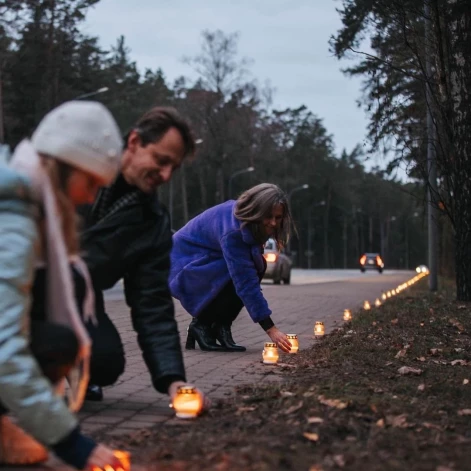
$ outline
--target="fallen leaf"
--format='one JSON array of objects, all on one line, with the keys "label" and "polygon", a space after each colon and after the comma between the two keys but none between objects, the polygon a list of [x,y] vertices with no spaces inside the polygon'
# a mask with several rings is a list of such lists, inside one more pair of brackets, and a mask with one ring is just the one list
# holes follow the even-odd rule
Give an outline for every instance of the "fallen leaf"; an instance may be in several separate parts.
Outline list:
[{"label": "fallen leaf", "polygon": [[334,407],[338,409],[343,409],[347,407],[348,407],[348,403],[337,399],[326,399],[323,395],[317,397],[320,403],[326,405],[330,407]]},{"label": "fallen leaf", "polygon": [[416,388],[420,391],[424,391],[425,389],[425,384],[421,384]]},{"label": "fallen leaf", "polygon": [[384,365],[387,366],[389,366],[393,364],[393,362],[388,362]]},{"label": "fallen leaf", "polygon": [[319,465],[312,465],[309,469],[309,471],[323,471],[323,468]]},{"label": "fallen leaf", "polygon": [[237,412],[248,412],[255,411],[256,409],[256,407],[239,407],[237,410]]},{"label": "fallen leaf", "polygon": [[440,426],[427,422],[425,422],[422,424],[425,428],[438,430],[442,431],[443,430]]},{"label": "fallen leaf", "polygon": [[458,411],[458,415],[462,416],[466,416],[471,415],[471,409],[463,409]]},{"label": "fallen leaf", "polygon": [[460,310],[465,309],[466,309],[466,305],[460,305],[456,307]]},{"label": "fallen leaf", "polygon": [[345,460],[343,455],[334,455],[333,458],[334,463],[339,467],[342,468],[345,466]]},{"label": "fallen leaf", "polygon": [[304,437],[311,441],[317,442],[319,439],[319,435],[316,433],[308,433],[307,432],[303,433],[303,435]]},{"label": "fallen leaf", "polygon": [[426,358],[422,356],[423,357],[418,357],[415,359],[421,362],[427,361],[426,360]]},{"label": "fallen leaf", "polygon": [[457,320],[453,318],[451,319],[449,319],[449,323],[455,327],[461,332],[465,330],[464,326]]},{"label": "fallen leaf", "polygon": [[384,393],[384,390],[380,388],[375,388],[374,391],[374,393],[380,394]]},{"label": "fallen leaf", "polygon": [[385,423],[384,419],[379,419],[376,423],[377,426],[383,428],[384,428],[385,424]]},{"label": "fallen leaf", "polygon": [[454,471],[453,469],[446,466],[438,466],[435,471]]},{"label": "fallen leaf", "polygon": [[406,349],[403,349],[399,350],[397,354],[396,353],[395,358],[401,358],[405,356],[407,352],[407,350]]},{"label": "fallen leaf", "polygon": [[308,423],[311,424],[316,424],[323,423],[323,419],[319,417],[309,417],[308,419]]},{"label": "fallen leaf", "polygon": [[423,370],[415,368],[404,366],[398,369],[398,373],[401,375],[421,375],[423,372]]},{"label": "fallen leaf", "polygon": [[431,348],[429,351],[431,355],[437,355],[443,351],[442,349],[436,348]]},{"label": "fallen leaf", "polygon": [[297,368],[297,366],[295,365],[290,364],[281,362],[279,362],[276,364],[280,367],[291,368]]},{"label": "fallen leaf", "polygon": [[303,392],[303,397],[311,397],[316,393],[309,391],[304,393]]},{"label": "fallen leaf", "polygon": [[396,319],[391,320],[391,324],[396,325],[398,323],[399,319],[398,318],[394,318]]},{"label": "fallen leaf", "polygon": [[400,428],[406,428],[410,426],[410,425],[407,421],[407,415],[405,414],[400,414],[402,415],[394,416],[386,416],[386,423],[391,426],[393,427]]},{"label": "fallen leaf", "polygon": [[469,384],[469,380],[468,379],[464,379],[463,381],[463,385],[465,385]]},{"label": "fallen leaf", "polygon": [[280,393],[281,397],[290,397],[295,396],[295,394],[289,391],[281,391]]},{"label": "fallen leaf", "polygon": [[455,348],[454,351],[458,353],[462,352],[464,349],[462,348]]},{"label": "fallen leaf", "polygon": [[291,414],[297,411],[303,407],[303,403],[301,400],[299,403],[294,405],[290,407],[284,411],[284,414],[287,415]]},{"label": "fallen leaf", "polygon": [[468,362],[466,360],[458,359],[457,360],[453,360],[451,363],[452,366],[454,366],[458,365],[463,366],[467,365]]}]

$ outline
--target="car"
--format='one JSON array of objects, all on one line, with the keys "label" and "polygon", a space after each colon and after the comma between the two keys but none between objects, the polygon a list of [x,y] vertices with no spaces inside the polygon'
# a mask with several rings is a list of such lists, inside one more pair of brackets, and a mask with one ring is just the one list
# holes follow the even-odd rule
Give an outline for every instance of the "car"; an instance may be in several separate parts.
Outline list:
[{"label": "car", "polygon": [[429,270],[427,266],[425,265],[420,265],[416,268],[416,272],[419,273],[423,273],[428,274],[429,272]]},{"label": "car", "polygon": [[368,269],[374,269],[381,273],[383,272],[384,267],[384,263],[381,258],[380,254],[376,253],[364,253],[360,259],[360,268],[361,272],[365,272]]},{"label": "car", "polygon": [[273,280],[274,284],[280,284],[282,280],[284,284],[290,284],[291,278],[292,261],[286,254],[279,250],[275,240],[270,238],[265,244],[264,249],[264,253],[263,255],[267,263],[267,268],[263,279],[269,279]]}]

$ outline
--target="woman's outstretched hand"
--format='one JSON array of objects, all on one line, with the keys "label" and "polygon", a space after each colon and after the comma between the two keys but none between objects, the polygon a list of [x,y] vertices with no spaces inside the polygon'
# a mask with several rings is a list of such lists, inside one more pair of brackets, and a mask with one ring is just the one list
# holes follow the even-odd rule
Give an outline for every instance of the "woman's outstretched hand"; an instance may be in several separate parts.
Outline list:
[{"label": "woman's outstretched hand", "polygon": [[282,332],[275,326],[274,326],[267,330],[267,333],[271,340],[275,343],[276,343],[279,348],[286,353],[289,353],[291,349],[291,344],[286,335]]}]

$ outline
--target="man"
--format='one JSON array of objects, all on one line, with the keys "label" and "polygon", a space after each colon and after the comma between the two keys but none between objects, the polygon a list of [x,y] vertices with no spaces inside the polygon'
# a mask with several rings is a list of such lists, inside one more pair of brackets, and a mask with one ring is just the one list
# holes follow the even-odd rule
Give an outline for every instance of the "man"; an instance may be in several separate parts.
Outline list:
[{"label": "man", "polygon": [[174,171],[180,167],[185,157],[194,153],[195,142],[188,124],[174,109],[156,107],[141,117],[125,139],[125,147],[122,159],[122,171],[114,183],[101,191],[93,206],[83,213],[86,227],[82,235],[82,246],[96,292],[96,307],[97,325],[87,325],[93,343],[90,384],[87,395],[89,400],[101,400],[103,396],[101,387],[114,384],[124,370],[125,362],[123,346],[118,332],[106,313],[102,291],[111,288],[118,280],[123,279],[126,302],[130,308],[133,326],[138,335],[138,342],[156,390],[174,397],[178,387],[186,381],[178,330],[174,314],[174,306],[168,286],[169,258],[172,242],[169,216],[165,208],[157,201],[156,188],[169,181]]}]

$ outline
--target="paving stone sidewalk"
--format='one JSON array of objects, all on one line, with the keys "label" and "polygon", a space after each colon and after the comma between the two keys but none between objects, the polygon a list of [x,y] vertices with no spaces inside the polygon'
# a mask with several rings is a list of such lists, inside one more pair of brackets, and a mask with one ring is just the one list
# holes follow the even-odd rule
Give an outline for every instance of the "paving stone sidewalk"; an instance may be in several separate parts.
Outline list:
[{"label": "paving stone sidewalk", "polygon": [[[127,358],[126,370],[116,385],[105,389],[105,400],[99,403],[87,402],[80,413],[83,430],[93,436],[96,432],[105,433],[110,438],[164,422],[170,425],[180,420],[174,418],[167,396],[157,393],[153,388],[132,328],[128,309],[123,301],[107,301],[107,310],[122,336]],[[385,290],[394,288],[414,275],[410,272],[398,274],[354,279],[350,281],[291,286],[261,285],[272,310],[275,323],[284,333],[297,333],[301,348],[307,348],[314,342],[313,327],[315,321],[324,321],[327,331],[342,323],[342,315],[345,308],[359,308],[365,299],[372,301]],[[247,347],[247,353],[222,353],[202,352],[198,347],[192,351],[183,350],[188,381],[195,384],[213,399],[228,397],[234,393],[234,387],[246,383],[256,383],[280,380],[276,367],[261,364],[261,353],[264,343],[270,339],[259,326],[251,321],[245,309],[233,325],[233,336],[237,342]],[[183,346],[186,338],[186,329],[190,319],[189,315],[176,302],[176,314]]]}]

